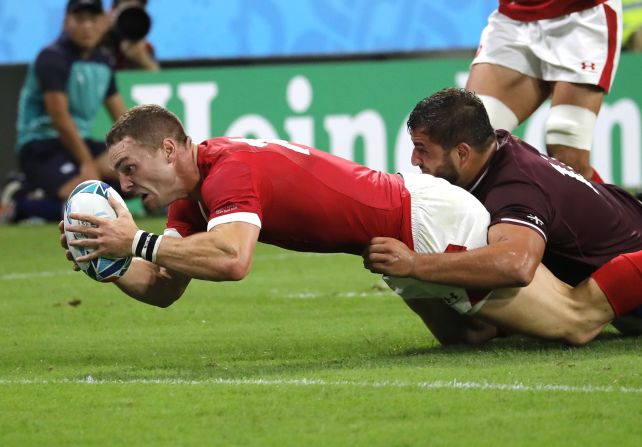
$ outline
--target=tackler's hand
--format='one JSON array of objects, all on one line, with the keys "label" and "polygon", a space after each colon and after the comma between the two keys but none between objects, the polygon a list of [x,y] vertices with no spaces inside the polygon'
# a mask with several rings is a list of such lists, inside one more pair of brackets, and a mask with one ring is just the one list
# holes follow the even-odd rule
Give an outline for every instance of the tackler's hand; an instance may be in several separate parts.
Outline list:
[{"label": "tackler's hand", "polygon": [[370,242],[364,251],[363,255],[364,261],[364,267],[374,273],[379,273],[390,276],[405,277],[412,276],[415,267],[416,257],[416,253],[402,242],[396,239],[385,237],[375,237]]}]

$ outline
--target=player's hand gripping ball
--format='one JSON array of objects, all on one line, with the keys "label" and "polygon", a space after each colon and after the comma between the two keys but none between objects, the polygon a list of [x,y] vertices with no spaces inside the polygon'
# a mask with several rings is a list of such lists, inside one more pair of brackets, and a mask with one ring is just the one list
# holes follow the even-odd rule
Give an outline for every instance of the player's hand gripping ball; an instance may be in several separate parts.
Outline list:
[{"label": "player's hand gripping ball", "polygon": [[[90,214],[100,217],[113,219],[117,217],[114,210],[107,200],[108,196],[112,196],[124,206],[126,206],[120,195],[106,183],[96,180],[88,180],[78,185],[71,193],[65,205],[64,212],[65,235],[68,241],[87,238],[83,234],[66,231],[67,225],[91,225],[87,222],[69,218],[69,214],[76,212]],[[77,258],[90,253],[94,249],[83,247],[75,247],[70,245],[69,249],[74,260],[81,270],[94,280],[101,282],[112,282],[124,275],[133,259],[129,257],[114,259],[105,257],[101,257],[84,262],[78,262]]]}]

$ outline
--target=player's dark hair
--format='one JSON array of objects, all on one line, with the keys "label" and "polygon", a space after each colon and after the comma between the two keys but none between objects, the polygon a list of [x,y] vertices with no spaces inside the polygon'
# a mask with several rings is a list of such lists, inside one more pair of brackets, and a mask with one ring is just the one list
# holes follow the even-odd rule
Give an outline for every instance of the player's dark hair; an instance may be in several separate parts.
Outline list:
[{"label": "player's dark hair", "polygon": [[488,115],[482,102],[474,93],[465,89],[446,88],[420,101],[410,114],[407,125],[409,131],[419,131],[425,134],[435,143],[447,150],[451,149],[460,143],[465,142],[478,152],[482,153],[488,148],[495,137]]},{"label": "player's dark hair", "polygon": [[106,137],[106,143],[108,148],[128,137],[130,137],[142,145],[154,148],[159,148],[165,138],[171,138],[177,141],[180,145],[185,145],[187,141],[187,136],[181,123],[177,116],[159,105],[147,104],[134,107],[125,112],[114,124]]}]

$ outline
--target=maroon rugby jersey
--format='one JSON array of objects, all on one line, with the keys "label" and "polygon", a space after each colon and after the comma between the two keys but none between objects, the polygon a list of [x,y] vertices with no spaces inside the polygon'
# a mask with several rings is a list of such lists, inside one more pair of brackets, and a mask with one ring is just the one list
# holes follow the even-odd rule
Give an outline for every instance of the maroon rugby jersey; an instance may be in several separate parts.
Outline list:
[{"label": "maroon rugby jersey", "polygon": [[399,239],[412,247],[413,243],[410,226],[410,195],[399,175],[379,172],[316,149],[280,140],[260,140],[222,137],[207,140],[199,145],[197,163],[203,179],[200,202],[187,199],[176,201],[169,206],[167,229],[174,229],[184,236],[208,230],[221,223],[244,221],[261,227],[259,241],[298,251],[361,253],[371,237],[386,236]]},{"label": "maroon rugby jersey", "polygon": [[607,1],[605,0],[499,0],[499,12],[515,20],[527,22],[529,21],[549,19],[591,8]]},{"label": "maroon rugby jersey", "polygon": [[510,223],[530,227],[547,241],[543,262],[557,277],[572,285],[577,284],[610,259],[620,254],[642,250],[642,204],[627,192],[613,185],[602,185],[585,180],[582,176],[557,160],[542,155],[536,149],[504,130],[496,130],[498,148],[477,178],[468,189],[484,204],[491,214],[491,225],[499,223]]}]

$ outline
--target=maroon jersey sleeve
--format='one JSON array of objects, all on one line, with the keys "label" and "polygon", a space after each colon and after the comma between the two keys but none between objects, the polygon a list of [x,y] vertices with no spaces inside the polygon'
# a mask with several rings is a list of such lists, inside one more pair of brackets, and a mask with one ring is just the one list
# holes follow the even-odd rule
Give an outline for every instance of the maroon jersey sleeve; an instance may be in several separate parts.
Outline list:
[{"label": "maroon jersey sleeve", "polygon": [[516,181],[512,183],[499,184],[489,192],[485,202],[487,209],[492,210],[490,226],[500,223],[514,224],[528,227],[534,230],[546,240],[548,232],[548,223],[552,221],[553,213],[551,202],[537,185],[531,182],[524,182]]}]

